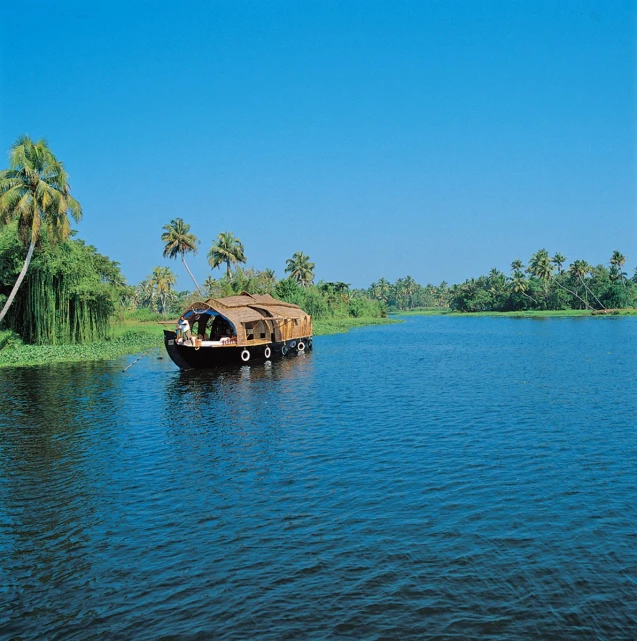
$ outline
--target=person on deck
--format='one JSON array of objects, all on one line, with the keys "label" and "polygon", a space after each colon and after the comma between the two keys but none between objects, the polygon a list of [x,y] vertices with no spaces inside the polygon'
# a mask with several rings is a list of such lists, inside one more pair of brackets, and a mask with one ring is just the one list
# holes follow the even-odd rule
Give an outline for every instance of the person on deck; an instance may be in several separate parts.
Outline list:
[{"label": "person on deck", "polygon": [[190,325],[187,319],[183,316],[178,320],[177,333],[177,342],[182,343],[186,340],[190,339],[192,334],[190,329]]}]

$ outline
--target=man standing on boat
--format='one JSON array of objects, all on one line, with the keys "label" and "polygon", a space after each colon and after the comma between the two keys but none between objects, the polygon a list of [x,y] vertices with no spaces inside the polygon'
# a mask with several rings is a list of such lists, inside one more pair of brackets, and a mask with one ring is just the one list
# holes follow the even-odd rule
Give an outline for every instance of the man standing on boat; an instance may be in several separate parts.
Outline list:
[{"label": "man standing on boat", "polygon": [[183,343],[185,339],[189,340],[192,334],[190,329],[190,325],[187,319],[183,316],[178,320],[177,331],[177,343]]}]

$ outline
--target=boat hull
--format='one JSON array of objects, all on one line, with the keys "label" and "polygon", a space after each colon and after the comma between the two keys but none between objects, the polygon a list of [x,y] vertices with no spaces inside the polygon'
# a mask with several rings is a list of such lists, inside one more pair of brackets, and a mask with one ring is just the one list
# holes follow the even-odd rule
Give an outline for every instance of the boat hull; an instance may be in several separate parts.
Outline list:
[{"label": "boat hull", "polygon": [[[164,330],[164,343],[168,354],[175,364],[181,369],[206,369],[231,365],[245,365],[255,362],[260,362],[293,355],[299,353],[298,346],[301,341],[307,350],[312,350],[312,338],[308,337],[280,342],[276,342],[248,347],[232,345],[228,346],[202,347],[197,348],[185,345],[177,344],[175,331]],[[246,361],[245,354],[247,350],[249,357]],[[269,347],[269,357],[265,349]]]}]

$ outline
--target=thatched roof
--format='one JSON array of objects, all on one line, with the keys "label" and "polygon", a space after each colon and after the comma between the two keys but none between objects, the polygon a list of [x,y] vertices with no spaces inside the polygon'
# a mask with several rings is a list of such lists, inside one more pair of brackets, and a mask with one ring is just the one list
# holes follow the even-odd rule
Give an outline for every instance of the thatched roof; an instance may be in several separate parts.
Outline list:
[{"label": "thatched roof", "polygon": [[277,339],[296,338],[303,335],[311,334],[311,317],[298,306],[293,304],[278,300],[269,295],[251,295],[244,292],[239,295],[222,298],[211,298],[201,302],[196,302],[185,311],[195,311],[200,313],[209,310],[216,312],[231,322],[235,327],[240,345],[248,340],[246,332],[246,322],[250,327],[263,320],[269,328],[266,333],[274,331],[277,335]]}]

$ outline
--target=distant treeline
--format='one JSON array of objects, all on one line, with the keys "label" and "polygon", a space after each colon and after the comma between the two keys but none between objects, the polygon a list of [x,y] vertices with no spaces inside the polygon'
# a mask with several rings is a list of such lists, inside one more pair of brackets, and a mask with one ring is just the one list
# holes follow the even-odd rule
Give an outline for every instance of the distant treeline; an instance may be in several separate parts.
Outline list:
[{"label": "distant treeline", "polygon": [[144,318],[144,311],[174,315],[181,314],[186,307],[198,300],[230,296],[246,292],[252,294],[269,294],[278,299],[299,305],[317,320],[352,317],[363,318],[381,318],[387,316],[387,307],[381,301],[373,299],[363,290],[352,289],[347,283],[321,281],[317,284],[310,283],[305,285],[301,284],[292,276],[278,280],[274,272],[268,269],[262,271],[251,268],[235,267],[230,276],[226,275],[219,279],[208,277],[202,284],[199,291],[177,291],[172,288],[158,287],[157,281],[151,276],[135,287],[127,287],[124,305],[128,310],[140,310],[139,318]]},{"label": "distant treeline", "polygon": [[399,279],[393,284],[383,277],[372,284],[365,292],[370,298],[380,301],[391,311],[405,311],[420,308],[448,308],[450,299],[450,288],[444,280],[438,286],[430,284],[424,285],[418,284],[411,275]]},{"label": "distant treeline", "polygon": [[466,312],[491,311],[548,310],[586,309],[597,310],[635,307],[637,303],[637,268],[631,279],[623,269],[627,258],[618,251],[614,251],[607,265],[601,264],[594,266],[583,260],[575,260],[566,266],[568,258],[557,252],[552,258],[547,250],[542,249],[532,255],[526,267],[521,260],[514,260],[511,264],[511,272],[509,276],[494,268],[486,275],[470,279],[451,288],[449,304],[451,309]]},{"label": "distant treeline", "polygon": [[521,260],[514,260],[511,264],[511,273],[507,275],[495,268],[486,275],[469,279],[460,284],[450,286],[444,281],[439,285],[420,285],[410,276],[399,279],[393,284],[383,278],[373,283],[366,292],[369,297],[382,302],[391,311],[403,311],[421,308],[447,307],[463,312],[585,309],[596,310],[637,307],[637,268],[630,280],[624,269],[626,257],[618,251],[613,252],[608,264],[593,266],[584,260],[575,260],[566,267],[567,258],[558,252],[552,258],[546,249],[542,249],[532,255],[527,267]]},{"label": "distant treeline", "polygon": [[385,304],[368,296],[365,291],[352,289],[344,282],[320,282],[314,285],[315,265],[307,254],[297,251],[286,262],[285,273],[290,276],[279,280],[272,269],[260,270],[242,267],[247,261],[243,243],[231,232],[221,232],[213,242],[208,254],[208,262],[211,269],[225,269],[225,274],[218,280],[209,275],[200,286],[186,263],[185,255],[196,254],[200,241],[190,230],[190,225],[179,217],[163,227],[164,257],[181,260],[192,279],[195,290],[179,292],[175,290],[176,276],[169,267],[156,267],[148,277],[135,287],[128,287],[124,306],[130,310],[138,310],[138,317],[143,317],[145,312],[180,315],[186,307],[197,301],[235,295],[245,292],[252,294],[269,294],[276,298],[299,305],[317,320],[336,319],[351,317],[380,318],[387,315],[387,308]]}]

